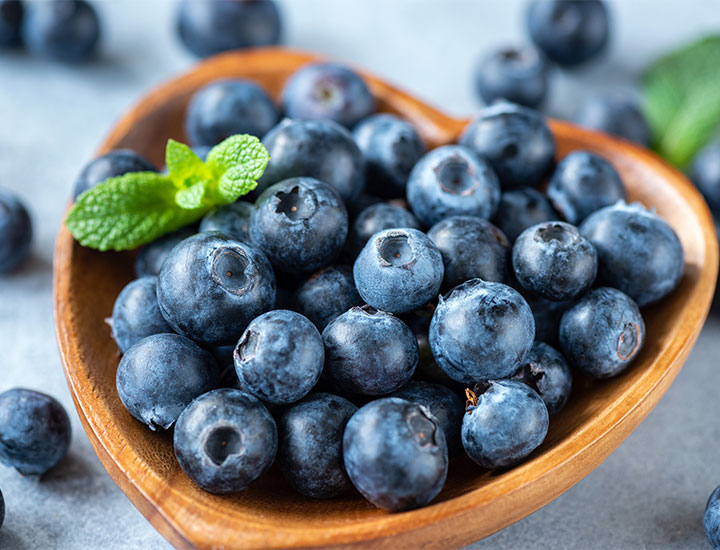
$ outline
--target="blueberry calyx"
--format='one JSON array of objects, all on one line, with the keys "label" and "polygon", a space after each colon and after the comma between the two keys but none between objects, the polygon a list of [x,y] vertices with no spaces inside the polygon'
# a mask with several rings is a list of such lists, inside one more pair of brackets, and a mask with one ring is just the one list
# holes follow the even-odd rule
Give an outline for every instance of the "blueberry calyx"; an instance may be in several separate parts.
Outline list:
[{"label": "blueberry calyx", "polygon": [[234,358],[240,361],[246,361],[251,359],[255,355],[260,338],[258,332],[251,330],[246,330],[238,343],[234,352]]},{"label": "blueberry calyx", "polygon": [[639,349],[642,341],[640,327],[634,323],[625,323],[619,337],[616,351],[619,358],[623,361],[630,359]]},{"label": "blueberry calyx", "polygon": [[211,431],[205,441],[204,450],[209,459],[218,466],[222,466],[230,455],[238,454],[241,448],[242,442],[241,434],[236,430],[231,427],[218,427]]},{"label": "blueberry calyx", "polygon": [[410,270],[416,262],[417,258],[406,234],[401,233],[395,234],[391,233],[377,242],[377,247],[379,262],[381,267],[395,267]]},{"label": "blueberry calyx", "polygon": [[249,264],[249,260],[242,251],[221,247],[213,252],[212,267],[212,276],[213,280],[227,291],[240,296],[244,294],[250,284],[250,280],[246,274],[246,270]]},{"label": "blueberry calyx", "polygon": [[475,176],[471,166],[459,156],[455,156],[447,159],[440,163],[434,170],[440,183],[441,188],[447,193],[463,196],[467,196],[471,195],[476,191],[480,184],[479,180]]},{"label": "blueberry calyx", "polygon": [[421,447],[431,446],[437,446],[436,435],[436,426],[428,410],[424,407],[420,406],[418,411],[412,412],[407,419],[408,426],[414,435],[417,442]]},{"label": "blueberry calyx", "polygon": [[275,212],[279,214],[284,214],[288,221],[295,222],[306,220],[312,217],[317,209],[317,198],[311,189],[301,189],[296,184],[289,192],[278,191],[275,196],[276,201]]},{"label": "blueberry calyx", "polygon": [[539,388],[539,382],[545,377],[545,373],[538,368],[535,364],[531,362],[522,367],[522,376],[521,380],[527,385],[529,386],[539,394],[542,394]]}]

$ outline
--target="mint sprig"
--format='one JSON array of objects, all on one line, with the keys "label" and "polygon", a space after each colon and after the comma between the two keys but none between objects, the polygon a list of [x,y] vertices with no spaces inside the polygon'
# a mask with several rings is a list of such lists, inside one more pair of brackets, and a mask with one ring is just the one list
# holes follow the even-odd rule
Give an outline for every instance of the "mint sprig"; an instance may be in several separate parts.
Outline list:
[{"label": "mint sprig", "polygon": [[188,146],[169,139],[166,149],[167,174],[152,172],[134,172],[110,179],[80,195],[66,219],[66,225],[75,238],[84,246],[100,250],[127,250],[152,241],[165,234],[198,220],[212,208],[232,203],[255,188],[269,160],[269,153],[256,137],[248,135],[235,135],[212,148],[205,163]]},{"label": "mint sprig", "polygon": [[652,64],[644,76],[645,111],[654,135],[654,148],[664,157],[682,169],[714,135],[720,124],[720,35],[713,35],[702,39],[664,56]]}]

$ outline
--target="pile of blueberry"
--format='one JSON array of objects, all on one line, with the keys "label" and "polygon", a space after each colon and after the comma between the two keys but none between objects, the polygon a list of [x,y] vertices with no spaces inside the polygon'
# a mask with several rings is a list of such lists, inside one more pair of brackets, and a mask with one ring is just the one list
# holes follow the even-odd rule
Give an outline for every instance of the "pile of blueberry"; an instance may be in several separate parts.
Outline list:
[{"label": "pile of blueberry", "polygon": [[[242,491],[276,461],[289,484],[306,496],[329,499],[354,487],[375,505],[392,512],[427,505],[443,488],[451,458],[463,452],[484,469],[506,468],[519,463],[544,441],[551,417],[563,408],[571,392],[573,372],[604,379],[622,373],[642,349],[646,330],[640,308],[659,301],[679,284],[684,267],[682,246],[671,226],[638,203],[628,204],[622,178],[608,161],[589,151],[574,151],[555,164],[555,141],[542,115],[507,101],[489,106],[468,126],[458,143],[428,150],[412,125],[392,114],[375,113],[376,101],[364,80],[353,71],[337,64],[310,64],[297,71],[286,83],[279,106],[254,82],[228,79],[209,84],[192,97],[185,120],[187,137],[199,155],[228,136],[240,133],[260,134],[272,158],[255,191],[237,203],[210,212],[197,227],[188,227],[141,248],[135,261],[138,278],[122,290],[112,311],[112,334],[123,354],[117,370],[117,393],[130,414],[153,430],[174,430],[174,451],[183,470],[201,489],[220,494]],[[114,175],[152,167],[147,160],[125,149],[92,161],[78,179],[75,195]]]}]

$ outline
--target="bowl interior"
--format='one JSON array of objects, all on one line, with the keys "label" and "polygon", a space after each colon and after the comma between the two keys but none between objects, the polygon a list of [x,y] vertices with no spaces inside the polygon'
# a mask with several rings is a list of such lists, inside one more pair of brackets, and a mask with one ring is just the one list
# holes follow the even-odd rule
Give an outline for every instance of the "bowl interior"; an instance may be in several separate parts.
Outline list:
[{"label": "bowl interior", "polygon": [[[552,122],[560,157],[575,149],[589,149],[606,156],[621,173],[631,198],[653,207],[676,229],[685,249],[685,275],[679,288],[660,304],[643,311],[647,326],[646,345],[629,371],[613,380],[595,382],[578,377],[568,406],[551,421],[548,438],[526,463],[506,472],[485,472],[463,456],[452,460],[446,487],[429,508],[395,515],[376,509],[354,492],[329,501],[308,499],[291,490],[275,467],[247,490],[235,496],[214,496],[197,489],[181,471],[173,455],[170,435],[150,432],[133,419],[122,406],[115,388],[115,372],[120,356],[103,320],[110,315],[116,295],[133,277],[133,253],[99,253],[76,245],[64,226],[59,234],[56,261],[56,318],[59,340],[69,384],[90,438],[110,473],[145,515],[177,545],[213,546],[233,539],[245,545],[310,546],[353,543],[366,538],[382,539],[428,526],[441,517],[455,518],[454,532],[431,537],[435,542],[460,543],[491,533],[542,506],[584,476],[610,453],[652,408],[679,369],[701,326],[711,300],[717,265],[716,245],[708,210],[691,185],[675,171],[640,148],[558,122]],[[215,78],[236,76],[254,79],[276,97],[288,75],[312,56],[271,50],[252,54],[226,54],[205,63],[192,72],[151,93],[116,126],[99,152],[125,147],[134,148],[162,167],[165,143],[170,137],[184,142],[183,114],[191,93]],[[454,141],[468,121],[454,120],[373,77],[368,77],[382,110],[399,113],[414,123],[431,146]],[[461,520],[472,509],[487,515],[466,526]],[[531,484],[534,488],[518,501],[500,497],[522,494]],[[267,535],[273,530],[283,538]]]}]

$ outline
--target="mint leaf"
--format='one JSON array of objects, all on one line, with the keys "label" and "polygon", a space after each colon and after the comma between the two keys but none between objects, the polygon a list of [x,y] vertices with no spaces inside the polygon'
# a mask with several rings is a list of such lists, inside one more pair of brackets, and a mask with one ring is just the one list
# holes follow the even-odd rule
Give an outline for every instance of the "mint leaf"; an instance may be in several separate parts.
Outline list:
[{"label": "mint leaf", "polygon": [[644,79],[645,111],[655,137],[654,147],[660,154],[679,167],[684,167],[712,137],[720,125],[720,47],[720,34],[707,37],[660,58],[647,70]]},{"label": "mint leaf", "polygon": [[177,229],[192,222],[204,214],[204,210],[185,210],[178,207],[175,202],[176,188],[170,177],[154,172],[136,172],[109,179],[98,186],[83,193],[78,199],[66,220],[66,225],[74,236],[82,245],[104,251],[129,249],[154,240],[166,233]]},{"label": "mint leaf", "polygon": [[256,187],[269,159],[269,154],[257,138],[246,134],[229,137],[210,151],[207,163],[202,161],[188,146],[169,139],[166,150],[166,163],[169,173],[165,175],[153,172],[136,172],[109,179],[79,196],[66,220],[66,225],[81,245],[101,250],[123,250],[137,247],[199,219],[213,207],[229,204]]},{"label": "mint leaf", "polygon": [[207,164],[215,173],[218,178],[218,185],[215,191],[219,201],[225,204],[236,201],[237,197],[245,194],[257,187],[257,181],[262,175],[270,158],[266,148],[262,144],[258,138],[248,135],[237,135],[229,138],[212,148],[207,157]]}]

